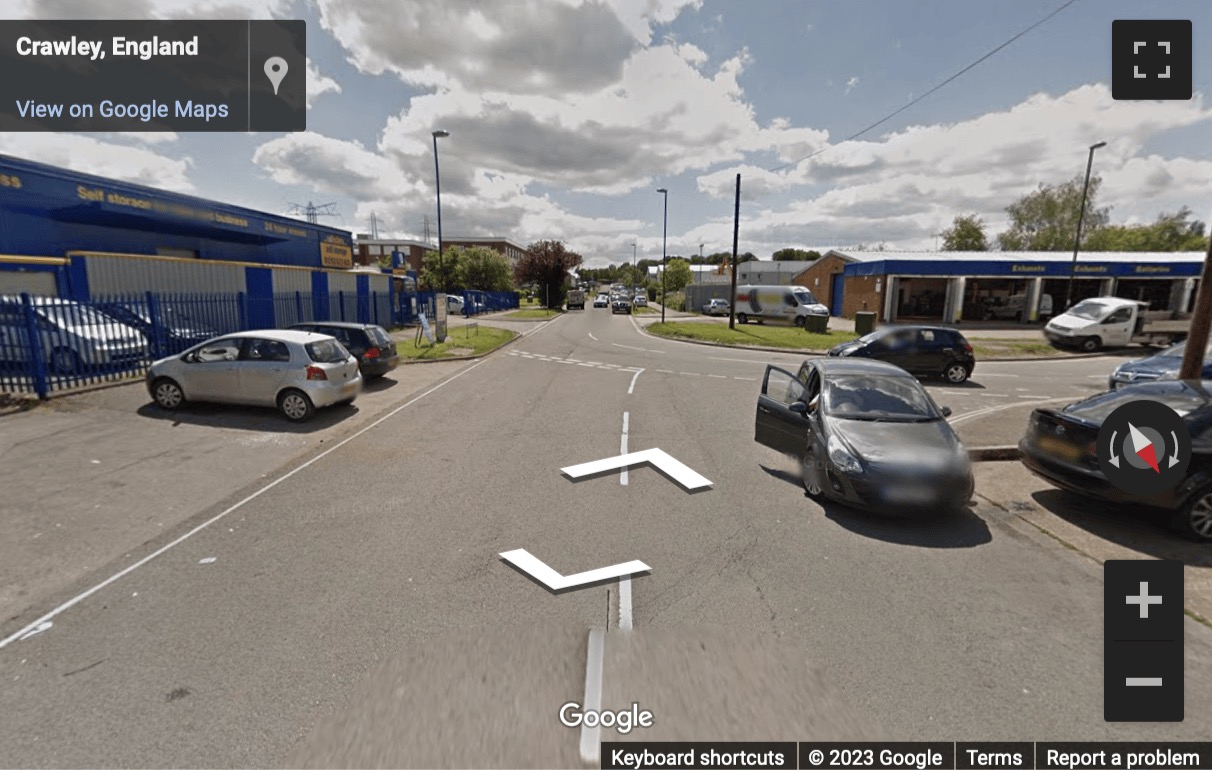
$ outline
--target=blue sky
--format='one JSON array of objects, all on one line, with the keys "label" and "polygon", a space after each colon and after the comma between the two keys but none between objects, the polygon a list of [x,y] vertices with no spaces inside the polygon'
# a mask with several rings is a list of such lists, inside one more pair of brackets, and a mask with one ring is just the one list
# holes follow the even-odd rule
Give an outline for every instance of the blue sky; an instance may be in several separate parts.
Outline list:
[{"label": "blue sky", "polygon": [[[364,233],[374,212],[382,235],[421,237],[423,218],[435,216],[431,129],[452,131],[441,143],[444,232],[449,235],[498,235],[521,241],[560,237],[596,265],[628,259],[635,241],[642,256],[660,256],[662,185],[670,190],[669,249],[671,254],[730,249],[733,178],[742,173],[741,248],[765,257],[778,248],[886,243],[889,248],[926,249],[956,214],[979,213],[993,235],[1005,226],[1004,207],[1040,183],[1062,182],[1084,170],[1087,144],[1107,140],[1095,162],[1114,221],[1142,221],[1184,205],[1211,220],[1212,149],[1206,145],[1212,109],[1204,104],[1212,70],[1205,41],[1212,26],[1212,4],[1201,0],[1081,0],[963,76],[853,143],[843,139],[900,107],[1062,5],[1063,0],[856,0],[739,2],[718,0],[517,0],[509,3],[427,0],[15,0],[0,9],[9,18],[301,18],[308,22],[310,106],[307,132],[295,134],[0,135],[0,151],[282,214],[290,203],[335,202],[342,216],[328,223]],[[1114,102],[1110,96],[1110,21],[1124,18],[1182,18],[1194,21],[1194,99],[1189,102]],[[814,159],[774,172],[769,170],[823,148]]]}]

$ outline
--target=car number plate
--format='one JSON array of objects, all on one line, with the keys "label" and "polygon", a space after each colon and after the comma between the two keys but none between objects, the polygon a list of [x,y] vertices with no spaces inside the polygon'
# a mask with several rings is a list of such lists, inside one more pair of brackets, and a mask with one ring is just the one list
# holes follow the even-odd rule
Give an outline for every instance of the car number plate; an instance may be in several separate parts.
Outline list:
[{"label": "car number plate", "polygon": [[929,487],[921,486],[894,486],[889,488],[885,492],[885,497],[889,502],[902,503],[923,503],[928,502],[933,499],[934,493]]},{"label": "car number plate", "polygon": [[1069,461],[1077,460],[1082,455],[1082,449],[1075,445],[1066,441],[1050,436],[1040,436],[1038,443],[1040,448],[1057,456]]}]

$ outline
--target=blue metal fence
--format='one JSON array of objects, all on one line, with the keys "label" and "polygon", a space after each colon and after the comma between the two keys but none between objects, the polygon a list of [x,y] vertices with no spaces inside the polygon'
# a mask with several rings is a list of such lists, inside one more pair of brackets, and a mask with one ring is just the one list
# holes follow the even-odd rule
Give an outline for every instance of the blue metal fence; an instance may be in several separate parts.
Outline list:
[{"label": "blue metal fence", "polygon": [[[30,295],[0,296],[0,392],[32,393],[44,399],[54,392],[142,375],[153,360],[179,353],[214,336],[262,328],[283,328],[296,323],[314,321],[346,321],[393,326],[408,322],[385,291],[359,296],[353,292],[337,292],[326,297],[299,292],[278,294],[263,298],[238,294],[173,294],[149,292],[97,297],[88,302]],[[429,294],[428,309],[432,314],[433,294]]]}]

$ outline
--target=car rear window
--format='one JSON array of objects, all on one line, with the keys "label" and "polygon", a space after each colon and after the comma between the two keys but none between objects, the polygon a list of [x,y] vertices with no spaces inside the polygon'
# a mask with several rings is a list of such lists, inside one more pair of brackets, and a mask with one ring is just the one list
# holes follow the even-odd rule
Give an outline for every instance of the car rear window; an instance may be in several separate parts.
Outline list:
[{"label": "car rear window", "polygon": [[366,332],[373,344],[380,347],[390,346],[392,341],[387,332],[382,327],[374,326],[367,329]]},{"label": "car rear window", "polygon": [[334,339],[306,343],[305,347],[311,360],[320,363],[339,363],[347,360],[350,355],[342,345]]}]

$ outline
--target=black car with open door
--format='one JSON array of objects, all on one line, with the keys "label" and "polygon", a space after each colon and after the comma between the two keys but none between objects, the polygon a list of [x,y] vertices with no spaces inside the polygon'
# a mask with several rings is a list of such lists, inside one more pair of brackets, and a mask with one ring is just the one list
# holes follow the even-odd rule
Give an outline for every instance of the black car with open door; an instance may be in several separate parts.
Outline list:
[{"label": "black car with open door", "polygon": [[771,365],[767,368],[756,410],[755,441],[799,460],[806,492],[811,498],[832,500],[859,508],[898,513],[956,510],[968,504],[973,491],[973,477],[966,449],[946,419],[951,410],[939,407],[914,377],[895,365],[878,361],[841,358],[805,359],[796,375]]}]

